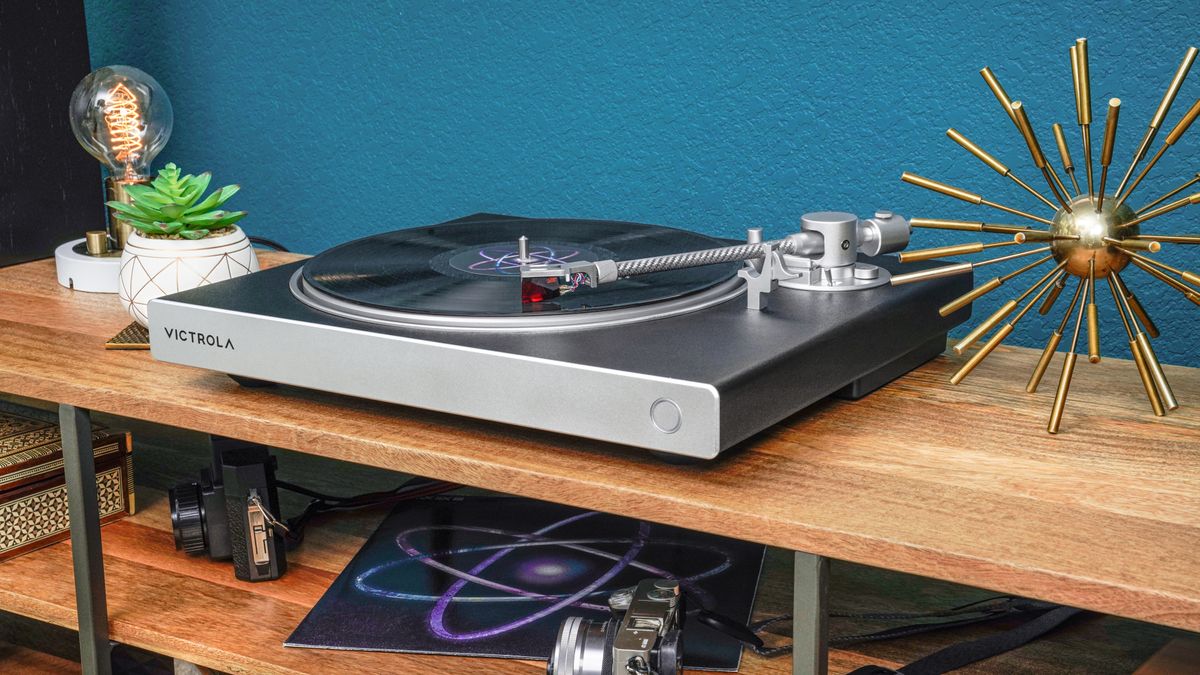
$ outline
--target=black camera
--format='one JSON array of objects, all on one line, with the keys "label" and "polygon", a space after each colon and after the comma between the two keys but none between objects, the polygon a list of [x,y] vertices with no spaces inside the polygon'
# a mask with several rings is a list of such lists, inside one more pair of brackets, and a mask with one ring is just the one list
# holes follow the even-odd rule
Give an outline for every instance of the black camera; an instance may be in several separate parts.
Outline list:
[{"label": "black camera", "polygon": [[207,553],[214,560],[232,559],[236,578],[249,581],[277,580],[286,570],[287,564],[283,527],[278,518],[280,511],[275,475],[276,461],[266,447],[246,444],[228,439],[213,439],[213,467],[201,470],[200,480],[177,484],[169,493],[171,516],[176,548],[192,555]]}]

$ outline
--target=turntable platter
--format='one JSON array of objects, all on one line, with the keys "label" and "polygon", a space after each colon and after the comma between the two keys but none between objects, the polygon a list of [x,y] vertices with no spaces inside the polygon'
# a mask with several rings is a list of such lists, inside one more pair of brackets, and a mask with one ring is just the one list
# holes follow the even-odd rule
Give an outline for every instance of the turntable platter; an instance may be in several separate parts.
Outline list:
[{"label": "turntable platter", "polygon": [[[721,240],[688,231],[636,223],[588,220],[485,218],[400,230],[359,239],[330,249],[307,262],[293,281],[293,290],[301,300],[324,311],[375,322],[456,327],[492,328],[601,323],[635,317],[652,318],[690,306],[701,307],[736,293],[738,263],[671,271],[615,282],[558,297],[554,302],[538,304],[534,313],[522,307],[517,242],[520,236],[529,237],[531,257],[544,262],[565,262],[607,259],[624,260],[724,246]],[[584,316],[604,313],[605,318]]]}]

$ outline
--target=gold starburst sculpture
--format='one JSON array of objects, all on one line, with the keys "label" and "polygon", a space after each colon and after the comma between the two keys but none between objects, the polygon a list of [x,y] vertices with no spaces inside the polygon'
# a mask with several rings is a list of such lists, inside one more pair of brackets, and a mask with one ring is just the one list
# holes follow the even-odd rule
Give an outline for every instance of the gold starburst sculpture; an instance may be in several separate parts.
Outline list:
[{"label": "gold starburst sculpture", "polygon": [[1098,181],[1094,180],[1090,126],[1092,122],[1087,40],[1079,38],[1069,51],[1077,115],[1086,167],[1086,192],[1081,189],[1060,123],[1052,126],[1063,169],[1072,185],[1069,190],[1041,149],[1024,102],[1011,100],[990,68],[983,68],[981,75],[1022,137],[1035,165],[1045,180],[1053,201],[1015,175],[1008,167],[953,128],[946,131],[949,137],[993,170],[1022,187],[1055,212],[1049,219],[987,200],[979,194],[905,171],[901,180],[969,203],[990,207],[1039,223],[1042,227],[913,217],[912,227],[968,231],[1006,235],[1011,240],[955,245],[900,253],[901,262],[977,253],[999,247],[1028,245],[1036,248],[977,262],[965,262],[891,277],[894,285],[965,273],[977,268],[1018,258],[1035,257],[1033,261],[1010,273],[990,279],[938,310],[945,317],[1019,276],[1053,262],[1054,266],[1021,294],[1005,303],[952,347],[962,355],[990,331],[996,331],[950,379],[957,385],[1011,333],[1016,325],[1036,304],[1041,315],[1049,313],[1072,276],[1079,279],[1069,305],[1048,341],[1025,389],[1035,393],[1070,324],[1074,324],[1047,427],[1050,433],[1058,433],[1076,361],[1080,335],[1086,320],[1088,361],[1096,364],[1102,359],[1096,299],[1098,280],[1106,280],[1153,413],[1158,416],[1179,406],[1149,340],[1160,333],[1141,303],[1122,281],[1121,274],[1130,264],[1200,305],[1200,275],[1173,267],[1150,257],[1165,245],[1200,245],[1200,235],[1176,236],[1141,233],[1142,225],[1159,216],[1189,205],[1200,205],[1200,192],[1168,201],[1200,181],[1200,173],[1168,193],[1134,210],[1127,201],[1165,152],[1181,138],[1200,113],[1199,98],[1166,136],[1161,147],[1130,183],[1130,179],[1147,155],[1197,55],[1197,48],[1189,48],[1169,84],[1120,184],[1111,195],[1106,192],[1121,103],[1117,98],[1110,99],[1106,115]]}]

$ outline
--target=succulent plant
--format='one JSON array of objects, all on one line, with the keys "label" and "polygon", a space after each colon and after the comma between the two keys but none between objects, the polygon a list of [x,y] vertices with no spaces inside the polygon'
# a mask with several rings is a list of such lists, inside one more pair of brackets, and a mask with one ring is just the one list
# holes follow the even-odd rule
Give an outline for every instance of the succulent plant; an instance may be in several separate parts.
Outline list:
[{"label": "succulent plant", "polygon": [[226,211],[219,208],[241,188],[237,185],[229,185],[218,189],[201,199],[211,180],[211,174],[206,172],[196,176],[190,175],[180,176],[180,169],[172,162],[158,172],[158,176],[148,185],[130,185],[125,188],[132,199],[132,204],[109,200],[107,205],[120,212],[133,227],[149,235],[178,236],[188,239],[202,239],[211,232],[234,224],[247,214],[243,211]]}]

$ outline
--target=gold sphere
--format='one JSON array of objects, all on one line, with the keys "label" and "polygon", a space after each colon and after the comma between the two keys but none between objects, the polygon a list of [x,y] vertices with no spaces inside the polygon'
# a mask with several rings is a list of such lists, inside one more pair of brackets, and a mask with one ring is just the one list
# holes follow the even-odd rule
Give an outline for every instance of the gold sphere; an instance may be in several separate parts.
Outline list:
[{"label": "gold sphere", "polygon": [[1106,195],[1100,213],[1095,210],[1095,201],[1087,195],[1081,195],[1071,201],[1072,213],[1060,208],[1054,217],[1051,232],[1054,236],[1079,237],[1075,239],[1057,239],[1052,242],[1052,252],[1057,262],[1067,261],[1066,270],[1075,276],[1084,277],[1088,275],[1090,260],[1095,259],[1095,274],[1097,278],[1106,277],[1110,270],[1121,271],[1129,262],[1129,256],[1119,248],[1102,241],[1106,237],[1119,240],[1139,234],[1138,226],[1122,227],[1123,224],[1135,218],[1135,212],[1125,204],[1114,210],[1115,196]]}]

